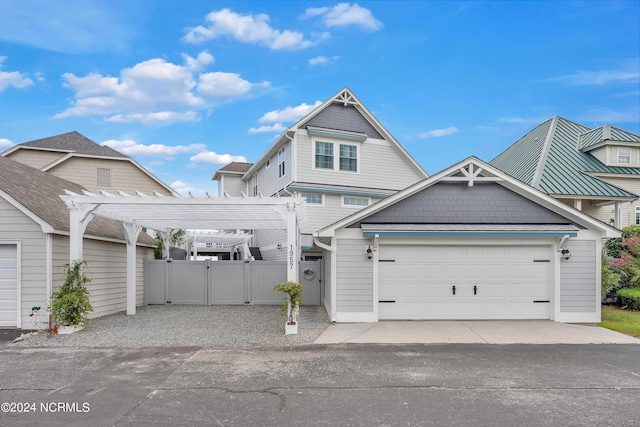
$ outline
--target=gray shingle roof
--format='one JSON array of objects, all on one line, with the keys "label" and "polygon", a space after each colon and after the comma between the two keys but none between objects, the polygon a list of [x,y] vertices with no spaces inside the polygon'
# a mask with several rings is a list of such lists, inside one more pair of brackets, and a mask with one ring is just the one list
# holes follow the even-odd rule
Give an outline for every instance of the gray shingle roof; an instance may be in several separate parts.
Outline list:
[{"label": "gray shingle roof", "polygon": [[[7,158],[0,156],[0,188],[19,203],[58,231],[69,231],[69,211],[64,203],[59,197],[66,189],[80,194],[84,188],[80,185],[55,176]],[[85,234],[112,239],[124,240],[125,236],[122,227],[118,222],[98,217],[94,217],[89,223]],[[154,245],[154,239],[142,232],[137,242]]]},{"label": "gray shingle roof", "polygon": [[607,182],[592,175],[603,174],[624,174],[635,175],[640,174],[640,168],[607,166],[589,153],[580,151],[579,144],[581,140],[590,145],[596,140],[602,137],[600,133],[588,127],[557,116],[555,116],[539,125],[492,160],[490,164],[518,179],[548,194],[556,196],[580,196],[602,198],[637,198],[635,194]]},{"label": "gray shingle roof", "polygon": [[122,157],[126,158],[127,156],[107,146],[102,146],[98,144],[76,131],[18,144],[18,146],[58,150],[88,155],[106,157]]},{"label": "gray shingle roof", "polygon": [[245,173],[246,172],[253,166],[253,163],[235,162],[233,162],[219,169],[218,171],[233,172]]}]

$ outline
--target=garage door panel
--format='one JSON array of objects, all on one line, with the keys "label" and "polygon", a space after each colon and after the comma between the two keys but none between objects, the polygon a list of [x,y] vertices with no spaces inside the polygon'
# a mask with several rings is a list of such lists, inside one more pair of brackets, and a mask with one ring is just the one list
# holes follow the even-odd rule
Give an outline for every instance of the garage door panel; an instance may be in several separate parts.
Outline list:
[{"label": "garage door panel", "polygon": [[13,244],[0,244],[0,326],[17,326],[18,311],[17,307],[18,295],[17,254],[17,246]]},{"label": "garage door panel", "polygon": [[[550,314],[549,303],[534,303],[533,300],[549,300],[550,289],[550,246],[533,247],[521,246],[417,246],[411,247],[380,245],[380,259],[394,259],[395,263],[379,263],[379,291],[380,299],[397,301],[393,303],[380,303],[379,319],[503,319],[507,318],[522,319],[531,318],[548,319]],[[456,286],[456,295],[452,291],[452,286]]]}]

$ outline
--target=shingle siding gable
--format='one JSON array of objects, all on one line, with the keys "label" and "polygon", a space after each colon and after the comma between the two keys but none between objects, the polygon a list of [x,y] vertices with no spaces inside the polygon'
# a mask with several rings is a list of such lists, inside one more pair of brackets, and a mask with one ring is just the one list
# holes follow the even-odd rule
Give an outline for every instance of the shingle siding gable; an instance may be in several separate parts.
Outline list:
[{"label": "shingle siding gable", "polygon": [[346,106],[334,103],[312,118],[300,127],[305,129],[309,126],[346,131],[362,133],[366,134],[370,138],[383,139],[379,132],[371,125],[354,106],[350,105]]}]

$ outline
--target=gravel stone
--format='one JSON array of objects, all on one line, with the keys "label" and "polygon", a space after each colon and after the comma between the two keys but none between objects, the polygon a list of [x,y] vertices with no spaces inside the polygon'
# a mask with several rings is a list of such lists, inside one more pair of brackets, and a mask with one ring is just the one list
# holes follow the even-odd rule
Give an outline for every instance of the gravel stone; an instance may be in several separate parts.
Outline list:
[{"label": "gravel stone", "polygon": [[312,344],[330,323],[325,307],[301,307],[297,335],[285,335],[284,330],[285,320],[280,314],[280,306],[208,306],[186,305],[152,305],[137,308],[136,315],[128,316],[123,312],[91,320],[82,331],[67,335],[54,335],[47,332],[41,332],[11,345],[17,347],[117,347],[130,348],[186,346],[229,348],[264,347],[285,347]]}]

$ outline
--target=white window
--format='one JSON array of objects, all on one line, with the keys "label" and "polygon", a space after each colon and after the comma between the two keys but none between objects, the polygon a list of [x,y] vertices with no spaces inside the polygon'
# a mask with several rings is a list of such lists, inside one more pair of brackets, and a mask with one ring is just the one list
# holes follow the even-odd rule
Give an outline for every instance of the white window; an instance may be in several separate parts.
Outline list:
[{"label": "white window", "polygon": [[307,204],[319,205],[323,205],[323,194],[313,193],[301,193],[301,197],[306,199]]},{"label": "white window", "polygon": [[315,141],[314,162],[314,168],[319,169],[324,169],[340,171],[355,172],[359,172],[358,146],[351,144],[341,144],[323,141]]},{"label": "white window", "polygon": [[110,187],[111,185],[111,170],[106,168],[98,168],[97,171],[97,186],[104,187]]},{"label": "white window", "polygon": [[636,225],[640,225],[640,207],[636,207],[635,210],[635,223]]},{"label": "white window", "polygon": [[617,163],[622,164],[630,164],[631,150],[630,148],[626,147],[618,147],[617,154],[618,152],[618,158]]},{"label": "white window", "polygon": [[340,152],[339,169],[345,171],[350,171],[357,172],[357,146],[352,145],[340,144]]},{"label": "white window", "polygon": [[279,177],[283,177],[285,174],[285,150],[283,147],[278,153],[279,174]]},{"label": "white window", "polygon": [[345,207],[365,207],[369,205],[370,204],[370,200],[369,198],[350,196],[343,196],[342,201],[342,205]]},{"label": "white window", "polygon": [[315,168],[334,169],[333,144],[327,142],[317,141],[315,151]]}]

